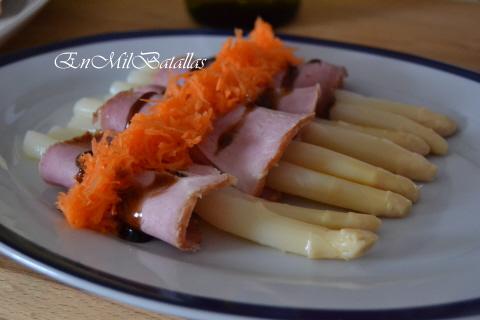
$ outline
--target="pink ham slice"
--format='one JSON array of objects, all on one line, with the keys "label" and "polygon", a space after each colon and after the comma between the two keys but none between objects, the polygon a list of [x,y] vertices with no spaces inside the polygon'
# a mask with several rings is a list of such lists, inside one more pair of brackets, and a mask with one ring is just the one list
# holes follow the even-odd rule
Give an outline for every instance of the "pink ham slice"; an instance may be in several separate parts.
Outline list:
[{"label": "pink ham slice", "polygon": [[[142,217],[140,223],[140,230],[154,237],[162,240],[182,250],[197,250],[200,243],[200,234],[195,224],[190,223],[192,212],[198,199],[210,191],[233,184],[235,180],[231,175],[221,173],[211,166],[199,165],[194,164],[184,171],[179,172],[180,177],[170,175],[175,179],[172,185],[150,188],[155,179],[156,173],[152,171],[146,171],[136,177],[137,189],[142,190],[147,190],[141,200],[141,207]],[[75,177],[79,170],[76,164],[76,159],[79,154],[90,149],[90,145],[86,143],[57,143],[49,148],[43,156],[39,164],[40,176],[49,183],[69,188],[75,183]]]},{"label": "pink ham slice", "polygon": [[[137,111],[142,112],[146,112],[151,105],[162,98],[163,89],[161,86],[153,85],[141,87],[134,90],[122,91],[106,101],[98,111],[101,129],[106,130],[123,131],[133,114],[131,114],[132,108],[137,106],[139,107]],[[146,100],[151,100],[152,102],[146,102]]]},{"label": "pink ham slice", "polygon": [[316,61],[303,64],[299,66],[298,75],[294,83],[294,87],[299,88],[308,87],[319,83],[324,91],[332,91],[342,86],[344,78],[347,76],[347,72],[344,67],[338,66],[321,61]]},{"label": "pink ham slice", "polygon": [[39,172],[42,179],[48,183],[69,188],[75,183],[75,177],[78,173],[79,169],[76,163],[76,159],[78,155],[90,149],[90,143],[58,143],[51,146],[43,155],[39,163]]},{"label": "pink ham slice", "polygon": [[321,96],[321,89],[319,83],[309,87],[299,88],[294,89],[290,93],[285,95],[280,98],[276,109],[282,111],[290,113],[303,114],[308,114],[316,112],[317,105]]},{"label": "pink ham slice", "polygon": [[313,114],[293,114],[259,107],[251,108],[240,106],[216,121],[213,131],[199,144],[199,148],[206,158],[222,171],[235,176],[238,180],[236,187],[245,192],[254,195],[261,195],[269,169],[278,162],[288,144],[298,131],[313,118]]},{"label": "pink ham slice", "polygon": [[[292,84],[294,88],[302,88],[311,87],[317,84],[319,84],[321,88],[321,96],[317,104],[316,113],[320,116],[324,116],[327,114],[329,106],[334,103],[334,91],[337,89],[342,87],[344,79],[347,75],[347,70],[343,67],[334,65],[318,60],[314,60],[314,61],[299,65],[296,71],[296,76]],[[275,85],[277,88],[281,88],[285,74],[285,71],[276,77],[275,81]]]},{"label": "pink ham slice", "polygon": [[183,74],[189,71],[189,69],[182,69],[184,68],[179,69],[175,69],[171,68],[173,69],[159,69],[154,75],[153,80],[153,84],[165,87],[167,87],[170,78],[174,76],[179,76],[177,75]]},{"label": "pink ham slice", "polygon": [[309,87],[315,84],[320,84],[322,91],[322,96],[317,105],[317,116],[326,116],[328,113],[328,108],[335,102],[334,94],[335,90],[343,86],[343,79],[347,76],[347,72],[345,68],[321,61],[304,64],[300,66],[298,75],[294,83],[294,87],[299,88]]},{"label": "pink ham slice", "polygon": [[164,190],[158,191],[154,191],[147,195],[143,201],[142,209],[141,228],[142,231],[154,237],[162,240],[182,250],[195,250],[199,248],[200,240],[200,235],[195,223],[190,223],[191,216],[198,199],[210,191],[231,185],[234,181],[234,178],[226,174],[222,174],[213,167],[201,165],[192,165],[186,170],[181,172],[185,177],[179,178],[175,183]]}]

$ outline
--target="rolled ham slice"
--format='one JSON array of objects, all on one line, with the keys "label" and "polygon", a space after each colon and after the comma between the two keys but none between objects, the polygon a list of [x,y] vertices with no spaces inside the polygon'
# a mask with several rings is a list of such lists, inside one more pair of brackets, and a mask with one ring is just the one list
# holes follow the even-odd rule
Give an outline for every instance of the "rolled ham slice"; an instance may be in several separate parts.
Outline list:
[{"label": "rolled ham slice", "polygon": [[97,118],[99,118],[101,128],[104,130],[123,131],[135,112],[145,112],[157,101],[162,100],[163,87],[156,85],[149,85],[130,90],[120,92],[105,102],[97,112]]},{"label": "rolled ham slice", "polygon": [[51,184],[68,188],[74,185],[79,168],[76,162],[77,157],[84,152],[90,150],[90,142],[80,142],[78,143],[57,143],[48,148],[46,152],[43,155],[39,163],[39,174],[44,181]]},{"label": "rolled ham slice", "polygon": [[198,165],[192,165],[186,170],[180,173],[185,177],[177,178],[176,182],[164,190],[158,191],[153,191],[144,198],[142,207],[141,230],[146,233],[154,237],[162,240],[180,249],[189,251],[198,249],[200,242],[200,234],[195,223],[190,223],[191,216],[198,199],[210,191],[231,185],[234,181],[233,177],[226,174],[222,174],[216,169],[210,166]]},{"label": "rolled ham slice", "polygon": [[[280,89],[284,86],[285,82],[291,83],[292,88],[282,88],[288,91],[295,88],[306,88],[319,84],[321,88],[321,95],[316,108],[317,115],[322,116],[326,115],[328,107],[334,103],[334,91],[343,86],[344,78],[348,75],[346,70],[344,67],[335,65],[317,59],[297,66],[297,67],[294,73],[294,78],[289,81],[284,81],[287,71],[282,73],[275,78],[275,87]],[[291,78],[291,69],[289,75]],[[292,112],[292,110],[287,111]]]},{"label": "rolled ham slice", "polygon": [[316,84],[320,84],[323,91],[330,92],[342,86],[344,78],[347,76],[347,72],[345,68],[341,66],[337,66],[320,60],[314,60],[314,61],[303,64],[298,67],[298,73],[293,86],[297,88],[309,87]]},{"label": "rolled ham slice", "polygon": [[317,105],[317,115],[322,116],[326,116],[328,113],[328,109],[334,102],[335,98],[334,94],[335,90],[342,87],[344,79],[347,75],[347,71],[344,67],[333,65],[316,59],[314,62],[306,63],[300,66],[299,69],[298,75],[294,83],[294,87],[299,88],[309,87],[316,84],[320,84],[322,91],[322,95]]},{"label": "rolled ham slice", "polygon": [[271,167],[275,165],[279,160],[288,144],[301,128],[313,118],[314,114],[293,114],[260,107],[250,108],[239,106],[215,122],[214,130],[197,146],[204,156],[223,172],[233,175],[238,179],[236,187],[244,192],[254,195],[261,195],[266,177]]},{"label": "rolled ham slice", "polygon": [[[192,212],[198,199],[210,191],[231,185],[235,182],[235,178],[227,174],[223,174],[213,167],[194,164],[185,170],[174,174],[162,173],[162,178],[167,177],[168,184],[157,184],[157,178],[158,174],[152,171],[147,171],[135,177],[134,194],[136,198],[140,195],[140,199],[134,199],[133,202],[140,204],[138,208],[141,213],[139,226],[140,230],[154,237],[162,240],[180,249],[189,251],[198,249],[200,242],[200,233],[195,224],[190,223]],[[50,147],[43,156],[39,165],[40,176],[48,183],[69,188],[75,183],[75,178],[79,170],[76,161],[78,155],[90,149],[90,144],[83,142],[81,143],[58,143]]]}]

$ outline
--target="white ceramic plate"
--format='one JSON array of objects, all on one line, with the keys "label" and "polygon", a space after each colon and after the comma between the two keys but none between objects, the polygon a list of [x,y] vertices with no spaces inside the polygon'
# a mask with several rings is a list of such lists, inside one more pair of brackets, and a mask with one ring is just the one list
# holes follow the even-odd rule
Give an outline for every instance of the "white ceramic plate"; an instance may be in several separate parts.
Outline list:
[{"label": "white ceramic plate", "polygon": [[158,241],[142,244],[135,244],[87,231],[70,229],[53,205],[57,190],[43,183],[38,176],[35,162],[25,159],[21,151],[21,143],[26,129],[45,131],[54,124],[66,124],[74,101],[81,97],[105,94],[112,80],[125,79],[128,70],[59,70],[54,67],[54,56],[65,51],[78,51],[80,56],[107,55],[112,51],[123,52],[158,51],[166,57],[193,51],[196,55],[208,57],[214,54],[225,39],[224,35],[197,31],[171,31],[119,34],[83,39],[40,49],[0,60],[0,151],[4,161],[0,170],[0,250],[19,262],[59,280],[94,293],[152,310],[197,319],[236,317],[324,319],[431,319],[480,313],[480,279],[478,275],[480,264],[480,146],[480,75],[436,62],[382,50],[304,38],[284,37],[290,44],[299,48],[298,54],[306,58],[318,58],[346,66],[350,73],[346,86],[359,92],[408,102],[425,104],[456,119],[461,131],[449,140],[450,151],[447,157],[431,158],[440,168],[439,179],[422,187],[422,198],[407,219],[385,222],[380,232],[380,241],[366,257],[353,261],[313,261],[252,244],[204,226],[203,250],[194,254],[182,253]]},{"label": "white ceramic plate", "polygon": [[12,35],[20,26],[26,22],[39,10],[46,4],[48,0],[3,0],[3,11],[0,17],[0,43],[6,41],[8,37]]}]

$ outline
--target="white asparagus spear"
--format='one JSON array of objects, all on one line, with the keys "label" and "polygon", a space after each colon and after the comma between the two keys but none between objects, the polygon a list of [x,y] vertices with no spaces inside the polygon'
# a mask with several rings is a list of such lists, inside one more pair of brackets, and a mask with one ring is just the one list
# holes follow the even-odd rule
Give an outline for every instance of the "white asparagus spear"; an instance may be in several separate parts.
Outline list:
[{"label": "white asparagus spear", "polygon": [[227,232],[260,244],[276,248],[283,251],[306,256],[312,259],[342,259],[347,260],[359,257],[375,243],[378,237],[370,231],[354,229],[331,230],[320,226],[307,223],[276,214],[267,208],[260,202],[247,197],[243,197],[241,193],[233,189],[223,189],[211,193],[198,201],[195,211],[203,219],[214,226]]},{"label": "white asparagus spear", "polygon": [[375,137],[370,135],[323,123],[313,122],[301,131],[301,137],[303,141],[330,149],[350,156],[374,165],[381,167],[394,173],[399,174],[414,180],[429,181],[433,180],[437,172],[437,167],[422,156],[407,150],[395,144],[388,140]]},{"label": "white asparagus spear", "polygon": [[120,92],[123,91],[129,90],[135,87],[136,85],[132,83],[123,82],[119,81],[114,81],[111,85],[109,91],[112,96],[115,95]]},{"label": "white asparagus spear", "polygon": [[28,157],[39,160],[41,157],[50,146],[58,142],[59,141],[46,135],[35,131],[29,130],[25,135],[23,143],[23,151]]},{"label": "white asparagus spear", "polygon": [[434,112],[425,107],[408,104],[381,99],[369,97],[343,90],[337,90],[335,96],[338,101],[371,106],[380,110],[391,112],[407,117],[434,130],[439,134],[443,136],[449,136],[456,132],[457,126],[455,122],[446,115]]},{"label": "white asparagus spear", "polygon": [[323,203],[374,215],[379,216],[396,218],[405,216],[409,213],[412,203],[409,199],[390,191],[385,191],[324,174],[282,161],[280,161],[278,165],[271,169],[267,177],[267,185],[271,188],[283,192],[313,200]]},{"label": "white asparagus spear", "polygon": [[421,138],[416,135],[406,132],[383,129],[358,125],[341,121],[332,121],[321,119],[316,119],[316,121],[324,121],[330,124],[339,126],[364,133],[372,135],[380,138],[384,138],[391,141],[400,146],[410,151],[418,153],[422,155],[427,155],[430,151],[430,146]]},{"label": "white asparagus spear", "polygon": [[86,131],[94,131],[98,130],[100,126],[98,122],[94,124],[92,115],[78,114],[74,114],[67,125],[68,129],[69,128]]},{"label": "white asparagus spear", "polygon": [[103,103],[103,101],[99,99],[87,97],[79,99],[76,103],[75,103],[73,108],[74,112],[75,115],[79,115],[87,117],[93,118],[93,115]]},{"label": "white asparagus spear", "polygon": [[313,170],[355,182],[384,190],[389,190],[400,194],[415,202],[418,197],[418,188],[411,180],[402,176],[394,174],[386,170],[351,157],[319,146],[297,141],[292,141],[287,148],[282,159],[288,162]]},{"label": "white asparagus spear", "polygon": [[332,229],[352,228],[372,231],[376,231],[381,225],[381,219],[377,218],[376,216],[354,212],[345,212],[330,210],[323,210],[310,208],[300,207],[278,202],[267,201],[260,198],[253,198],[257,201],[261,201],[263,206],[264,206],[269,210],[283,216]]},{"label": "white asparagus spear", "polygon": [[404,116],[381,110],[365,105],[358,105],[346,102],[337,101],[330,110],[330,119],[343,121],[361,125],[387,129],[409,132],[418,136],[425,140],[430,146],[432,153],[442,155],[447,153],[448,147],[446,140],[439,135],[433,130],[422,125]]},{"label": "white asparagus spear", "polygon": [[49,131],[47,135],[50,137],[55,139],[59,141],[63,141],[72,139],[82,135],[87,131],[79,129],[54,126]]},{"label": "white asparagus spear", "polygon": [[134,70],[129,73],[127,77],[127,82],[136,86],[141,85],[148,85],[153,83],[154,72],[155,71],[149,68],[143,68],[145,69]]}]

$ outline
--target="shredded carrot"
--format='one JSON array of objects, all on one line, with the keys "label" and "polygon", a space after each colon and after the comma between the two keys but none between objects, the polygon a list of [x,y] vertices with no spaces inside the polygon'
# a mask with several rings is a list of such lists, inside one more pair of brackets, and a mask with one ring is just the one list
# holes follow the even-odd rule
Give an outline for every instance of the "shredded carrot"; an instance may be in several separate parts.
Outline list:
[{"label": "shredded carrot", "polygon": [[218,54],[215,61],[207,68],[184,75],[185,81],[181,86],[176,80],[169,83],[166,94],[167,98],[155,105],[148,114],[136,114],[127,129],[121,133],[105,132],[101,141],[92,141],[92,155],[86,153],[82,158],[85,172],[82,181],[74,185],[68,192],[59,194],[57,205],[73,227],[94,229],[103,232],[114,232],[117,227],[115,207],[120,200],[118,193],[132,184],[132,177],[144,170],[178,170],[190,165],[189,149],[200,142],[204,136],[211,131],[213,122],[218,116],[231,110],[240,104],[254,101],[261,92],[272,83],[274,76],[291,64],[296,64],[300,62],[293,54],[293,49],[284,46],[281,41],[274,36],[271,26],[259,18],[248,38],[244,38],[241,31],[236,30],[234,39],[228,39]]}]

